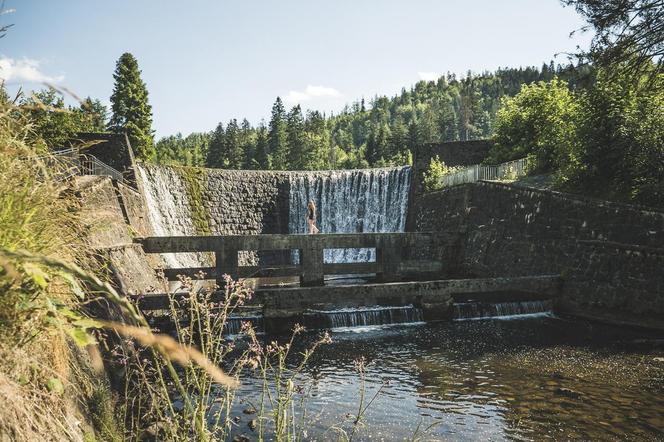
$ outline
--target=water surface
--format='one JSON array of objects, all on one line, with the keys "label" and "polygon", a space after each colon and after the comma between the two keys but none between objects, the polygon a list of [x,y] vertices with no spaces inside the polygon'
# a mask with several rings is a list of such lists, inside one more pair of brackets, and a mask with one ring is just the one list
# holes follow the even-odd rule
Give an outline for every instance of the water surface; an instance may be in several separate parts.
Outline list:
[{"label": "water surface", "polygon": [[[512,320],[462,321],[343,329],[332,332],[333,343],[319,349],[298,382],[306,388],[307,433],[309,440],[335,440],[334,426],[350,428],[346,414],[357,409],[361,382],[353,362],[360,357],[366,357],[366,397],[370,399],[381,390],[366,413],[366,423],[356,440],[411,440],[415,434],[422,440],[664,440],[664,337],[595,324],[544,316]],[[250,377],[244,379],[238,396],[257,401],[258,381]],[[237,431],[251,435],[241,411],[248,404],[238,402],[233,413],[242,417]],[[299,341],[302,347],[315,336],[313,332]]]}]

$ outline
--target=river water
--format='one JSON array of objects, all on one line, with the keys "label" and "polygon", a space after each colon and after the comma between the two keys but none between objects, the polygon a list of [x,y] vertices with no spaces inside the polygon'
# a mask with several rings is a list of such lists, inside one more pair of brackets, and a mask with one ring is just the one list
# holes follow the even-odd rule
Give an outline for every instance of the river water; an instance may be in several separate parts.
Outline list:
[{"label": "river water", "polygon": [[[357,411],[361,382],[353,362],[361,357],[366,358],[366,401],[377,395],[367,410],[364,423],[353,440],[496,440],[664,440],[664,337],[581,321],[556,318],[549,315],[530,316],[521,319],[457,321],[339,329],[332,332],[333,343],[319,348],[296,382],[304,388],[307,440],[336,440],[338,435],[334,427],[349,429],[351,424],[346,414]],[[239,391],[234,414],[241,417],[236,432],[253,436],[246,424],[256,415],[244,415],[241,410],[259,399],[259,380],[248,375]],[[316,332],[310,332],[297,341],[299,351],[315,338]]]}]

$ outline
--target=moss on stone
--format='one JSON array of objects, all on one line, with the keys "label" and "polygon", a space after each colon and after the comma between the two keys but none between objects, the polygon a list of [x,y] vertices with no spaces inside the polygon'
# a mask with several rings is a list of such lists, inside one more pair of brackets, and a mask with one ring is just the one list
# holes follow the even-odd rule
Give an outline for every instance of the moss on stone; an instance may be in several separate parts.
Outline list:
[{"label": "moss on stone", "polygon": [[203,198],[203,183],[207,182],[206,170],[202,168],[190,167],[178,167],[177,170],[185,185],[187,193],[193,224],[197,235],[211,235],[211,230],[209,221],[210,217],[208,211],[205,206]]}]

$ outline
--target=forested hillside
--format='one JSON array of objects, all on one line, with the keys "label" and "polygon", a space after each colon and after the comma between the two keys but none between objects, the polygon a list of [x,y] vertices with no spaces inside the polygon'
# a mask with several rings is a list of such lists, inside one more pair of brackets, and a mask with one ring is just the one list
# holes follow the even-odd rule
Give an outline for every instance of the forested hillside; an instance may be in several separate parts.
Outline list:
[{"label": "forested hillside", "polygon": [[288,111],[279,97],[275,100],[269,123],[262,122],[255,126],[245,119],[239,122],[235,119],[219,125],[208,133],[179,134],[162,138],[157,143],[156,162],[226,168],[267,169],[312,169],[345,168],[408,164],[416,146],[430,142],[477,139],[492,136],[495,118],[503,97],[515,96],[524,84],[550,80],[556,76],[566,80],[571,89],[584,88],[593,82],[593,73],[590,67],[556,66],[552,62],[539,68],[534,67],[501,69],[492,73],[475,74],[469,73],[460,79],[451,73],[432,82],[421,81],[393,97],[377,96],[367,102],[363,99],[344,108],[339,114],[326,116],[316,111],[303,112],[298,104]]}]

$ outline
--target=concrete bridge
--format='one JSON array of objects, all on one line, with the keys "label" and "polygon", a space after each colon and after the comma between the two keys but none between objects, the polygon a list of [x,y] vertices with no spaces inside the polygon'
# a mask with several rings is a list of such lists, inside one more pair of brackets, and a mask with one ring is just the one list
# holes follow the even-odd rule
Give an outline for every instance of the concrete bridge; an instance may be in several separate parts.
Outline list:
[{"label": "concrete bridge", "polygon": [[[376,274],[377,280],[384,282],[396,281],[408,277],[418,279],[425,275],[441,274],[443,263],[434,259],[416,258],[420,249],[436,250],[454,245],[459,235],[451,233],[444,234],[425,232],[402,232],[398,233],[348,233],[308,235],[302,234],[273,234],[251,235],[151,237],[137,239],[147,253],[213,252],[215,257],[215,267],[167,269],[163,272],[169,280],[176,280],[179,275],[194,276],[201,272],[221,283],[221,276],[227,274],[234,278],[278,276],[299,276],[301,286],[324,286],[324,275],[345,274]],[[238,253],[242,251],[286,251],[299,250],[299,264],[239,266]],[[375,248],[376,262],[342,263],[324,263],[323,252],[327,249],[345,249],[350,248]]]},{"label": "concrete bridge", "polygon": [[[300,287],[257,288],[254,302],[262,308],[266,330],[273,331],[287,330],[310,309],[325,310],[347,307],[412,305],[422,309],[426,320],[450,319],[452,302],[458,299],[488,301],[498,297],[502,299],[551,299],[557,297],[562,283],[560,276],[554,275],[502,278],[444,279],[446,262],[431,258],[435,256],[445,256],[445,251],[452,253],[459,237],[458,233],[403,232],[399,233],[305,234],[234,235],[182,237],[150,237],[137,239],[147,253],[213,252],[215,257],[214,267],[167,269],[163,272],[169,280],[176,280],[178,275],[194,276],[201,271],[207,274],[206,278],[219,280],[224,273],[234,278],[273,276],[297,276],[300,280]],[[240,251],[276,251],[300,250],[300,264],[244,266],[239,264],[238,255]],[[377,259],[373,262],[343,263],[325,263],[323,259],[324,249],[375,248]],[[376,274],[375,282],[350,285],[325,285],[325,274]],[[169,298],[161,293],[142,297],[139,304],[142,310],[156,310],[168,308]],[[212,299],[222,298],[223,294],[218,293]]]}]

